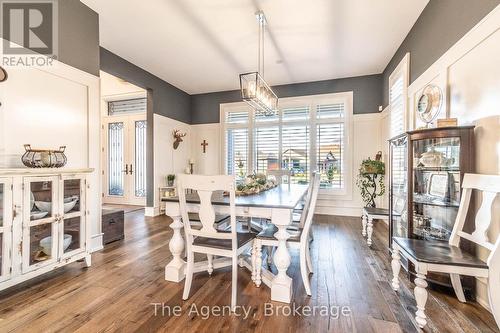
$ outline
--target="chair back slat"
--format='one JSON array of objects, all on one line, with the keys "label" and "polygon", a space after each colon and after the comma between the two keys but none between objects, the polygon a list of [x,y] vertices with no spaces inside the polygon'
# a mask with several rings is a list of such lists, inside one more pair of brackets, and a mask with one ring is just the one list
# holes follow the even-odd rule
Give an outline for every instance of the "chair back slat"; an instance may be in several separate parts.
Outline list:
[{"label": "chair back slat", "polygon": [[320,182],[320,174],[321,173],[317,172],[313,174],[311,189],[311,194],[309,203],[308,207],[303,208],[307,211],[306,216],[300,242],[309,242],[309,233],[311,228],[317,200],[319,192]]},{"label": "chair back slat", "polygon": [[[500,191],[500,176],[496,175],[465,174],[462,183],[463,192],[456,220],[449,243],[454,246],[459,246],[460,238],[464,238],[493,252],[498,248],[495,243],[498,243],[498,238],[493,242],[489,239],[488,232],[493,221],[492,215],[493,205],[497,196]],[[475,216],[475,228],[471,235],[463,230],[469,207],[473,190],[479,191],[482,197],[481,204]]]},{"label": "chair back slat", "polygon": [[306,197],[305,197],[303,209],[301,214],[299,223],[301,228],[304,228],[305,222],[307,215],[307,213],[309,209],[312,191],[314,184],[316,172],[313,172],[311,180],[308,189],[306,193]]},{"label": "chair back slat", "polygon": [[197,192],[200,199],[199,219],[202,224],[201,232],[212,233],[216,233],[216,229],[214,228],[215,218],[215,211],[211,203],[211,199],[213,192],[211,191],[198,190]]},{"label": "chair back slat", "polygon": [[[199,236],[217,239],[236,239],[235,193],[235,181],[234,176],[221,175],[213,176],[197,175],[179,174],[177,177],[177,184],[180,208],[188,243],[192,243],[192,236]],[[229,193],[230,206],[231,232],[218,232],[214,226],[216,214],[212,202],[212,194],[217,191],[223,191]],[[186,190],[193,190],[197,192],[200,201],[198,214],[202,227],[200,230],[192,229],[187,207],[186,194]]]},{"label": "chair back slat", "polygon": [[493,203],[498,193],[492,192],[482,192],[482,202],[480,207],[476,214],[475,223],[475,229],[472,236],[479,241],[477,243],[482,245],[487,244],[494,245],[489,241],[488,234],[488,230],[492,221],[492,209]]},{"label": "chair back slat", "polygon": [[461,231],[459,231],[458,234],[460,237],[468,240],[477,244],[480,244],[487,249],[490,250],[490,251],[494,249],[494,245],[492,243],[488,242],[483,242],[482,238],[479,238],[473,234],[471,234]]}]

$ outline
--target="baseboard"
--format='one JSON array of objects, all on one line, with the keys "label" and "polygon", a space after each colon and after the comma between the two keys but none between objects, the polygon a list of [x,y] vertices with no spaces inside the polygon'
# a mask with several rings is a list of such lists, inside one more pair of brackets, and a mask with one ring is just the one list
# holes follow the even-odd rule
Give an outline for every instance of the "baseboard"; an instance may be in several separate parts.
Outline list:
[{"label": "baseboard", "polygon": [[103,233],[98,233],[100,234],[92,235],[91,238],[91,242],[90,251],[91,253],[99,251],[103,249]]},{"label": "baseboard", "polygon": [[327,215],[346,216],[357,217],[361,217],[362,213],[362,208],[360,207],[342,207],[320,206],[316,206],[315,211],[316,214]]},{"label": "baseboard", "polygon": [[160,207],[145,207],[145,216],[152,217],[159,216],[160,214]]}]

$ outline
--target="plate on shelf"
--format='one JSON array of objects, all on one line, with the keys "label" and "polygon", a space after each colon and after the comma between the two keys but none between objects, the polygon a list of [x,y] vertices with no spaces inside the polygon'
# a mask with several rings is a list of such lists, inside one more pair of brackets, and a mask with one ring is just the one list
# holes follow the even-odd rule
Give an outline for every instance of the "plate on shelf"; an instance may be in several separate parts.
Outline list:
[{"label": "plate on shelf", "polygon": [[37,220],[43,218],[48,215],[48,212],[44,211],[39,212],[35,211],[36,212],[31,212],[31,214],[30,215],[32,220]]}]

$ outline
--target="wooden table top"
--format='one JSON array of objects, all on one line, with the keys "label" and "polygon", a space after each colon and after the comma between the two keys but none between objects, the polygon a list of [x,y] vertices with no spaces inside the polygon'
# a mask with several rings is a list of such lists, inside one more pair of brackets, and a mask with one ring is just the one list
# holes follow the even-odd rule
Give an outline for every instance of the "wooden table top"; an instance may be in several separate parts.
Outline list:
[{"label": "wooden table top", "polygon": [[[302,198],[307,193],[308,186],[306,185],[290,184],[292,185],[282,184],[272,189],[255,194],[246,196],[236,196],[235,206],[256,207],[269,208],[292,209],[296,207]],[[229,196],[224,196],[222,191],[213,192],[212,199],[212,203],[215,205],[229,205]],[[185,200],[189,203],[200,203],[197,193],[188,193]],[[165,197],[160,200],[166,202],[179,202],[178,197]]]}]

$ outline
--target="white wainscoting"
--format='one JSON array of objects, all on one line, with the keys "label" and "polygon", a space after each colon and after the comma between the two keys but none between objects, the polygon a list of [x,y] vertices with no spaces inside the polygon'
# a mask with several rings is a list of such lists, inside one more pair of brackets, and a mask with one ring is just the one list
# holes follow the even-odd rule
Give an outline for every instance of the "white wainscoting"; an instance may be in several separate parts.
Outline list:
[{"label": "white wainscoting", "polygon": [[[500,174],[500,68],[497,63],[500,58],[500,6],[499,5],[444,54],[409,86],[410,124],[414,126],[420,126],[415,116],[415,106],[421,91],[427,84],[432,83],[439,85],[444,91],[446,96],[442,116],[446,116],[458,118],[459,125],[475,124],[476,152],[476,172],[483,174]],[[480,304],[489,309],[485,280],[478,279],[477,290],[477,299]],[[500,221],[500,199],[497,198],[494,210],[497,215],[493,221]],[[490,232],[494,238],[500,230],[498,224]],[[479,255],[486,260],[486,251],[480,247]]]},{"label": "white wainscoting", "polygon": [[92,250],[102,249],[101,222],[100,141],[99,78],[80,70],[56,61],[53,66],[38,68],[7,68],[9,79],[0,85],[0,168],[22,166],[21,157],[24,152],[23,144],[31,144],[33,148],[56,148],[65,145],[68,162],[65,168],[92,168],[96,170],[89,176],[89,194],[88,209],[91,220]]},{"label": "white wainscoting", "polygon": [[[169,174],[183,173],[188,164],[190,158],[194,158],[191,155],[191,143],[192,139],[191,135],[192,131],[191,126],[185,123],[178,121],[156,114],[154,116],[154,201],[155,205],[152,207],[146,207],[145,212],[146,216],[156,216],[160,214],[159,197],[159,186],[166,186],[166,182],[165,177]],[[177,150],[173,150],[173,131],[177,129],[188,134],[180,144]]]}]

